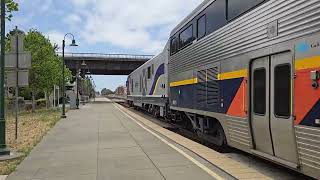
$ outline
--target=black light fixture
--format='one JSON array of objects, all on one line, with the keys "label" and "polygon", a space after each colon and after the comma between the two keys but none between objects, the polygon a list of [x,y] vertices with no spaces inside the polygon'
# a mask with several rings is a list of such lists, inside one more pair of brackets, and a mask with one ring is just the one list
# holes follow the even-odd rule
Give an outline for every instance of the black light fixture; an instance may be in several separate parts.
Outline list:
[{"label": "black light fixture", "polygon": [[78,45],[76,43],[75,39],[73,39],[71,44],[70,45],[70,46],[77,47]]},{"label": "black light fixture", "polygon": [[85,61],[83,61],[81,65],[83,67],[87,66],[87,65]]}]

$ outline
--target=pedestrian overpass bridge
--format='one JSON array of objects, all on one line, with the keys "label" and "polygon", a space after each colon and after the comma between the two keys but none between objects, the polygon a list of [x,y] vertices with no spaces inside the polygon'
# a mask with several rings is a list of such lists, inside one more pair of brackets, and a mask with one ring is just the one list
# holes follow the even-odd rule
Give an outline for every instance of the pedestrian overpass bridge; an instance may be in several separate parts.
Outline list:
[{"label": "pedestrian overpass bridge", "polygon": [[[139,67],[153,57],[152,55],[142,55],[120,54],[112,54],[90,53],[65,53],[65,62],[67,67],[71,70],[74,75],[76,74],[77,70],[82,69],[82,73],[83,72],[93,75],[129,75],[133,71]],[[58,53],[59,56],[62,56],[62,53]]]}]

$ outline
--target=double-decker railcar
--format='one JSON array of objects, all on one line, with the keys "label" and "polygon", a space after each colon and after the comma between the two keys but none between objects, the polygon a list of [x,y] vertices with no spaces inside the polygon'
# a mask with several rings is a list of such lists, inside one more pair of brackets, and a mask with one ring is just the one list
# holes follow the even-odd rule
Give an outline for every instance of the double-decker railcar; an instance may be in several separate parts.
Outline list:
[{"label": "double-decker railcar", "polygon": [[[165,109],[164,115],[173,122],[181,124],[195,132],[198,136],[219,146],[230,146],[253,154],[303,173],[315,178],[320,179],[320,31],[320,0],[206,0],[177,26],[172,31],[167,45],[161,56],[167,59],[165,65],[169,68],[165,72],[163,84],[170,87],[165,91],[165,98],[169,94],[168,104],[166,100],[161,106]],[[145,81],[147,65],[137,70],[139,75],[130,74],[129,81],[133,86],[128,100],[137,106],[151,108],[143,97],[148,98],[147,92],[140,94],[138,83],[140,78]]]},{"label": "double-decker railcar", "polygon": [[168,57],[167,53],[168,49],[167,47],[163,52],[151,59],[129,75],[128,80],[128,94],[127,98],[130,105],[142,108],[146,110],[156,116],[164,117],[166,115],[168,102],[168,87],[167,85],[168,81],[167,77]]},{"label": "double-decker railcar", "polygon": [[198,135],[219,145],[225,144],[243,150],[302,172],[316,178],[320,178],[320,90],[319,86],[320,72],[320,0],[250,0],[246,1],[234,0],[206,0],[174,29],[171,34],[168,72],[170,89],[170,108],[173,113],[185,113]]}]

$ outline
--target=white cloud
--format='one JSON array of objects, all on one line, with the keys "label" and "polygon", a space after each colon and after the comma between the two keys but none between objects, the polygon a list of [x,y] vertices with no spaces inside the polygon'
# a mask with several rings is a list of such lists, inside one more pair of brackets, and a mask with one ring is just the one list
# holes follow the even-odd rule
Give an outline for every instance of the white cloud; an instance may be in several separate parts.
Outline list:
[{"label": "white cloud", "polygon": [[95,0],[70,0],[74,5],[84,7],[82,6],[86,6],[89,2],[93,2]]},{"label": "white cloud", "polygon": [[80,16],[76,14],[71,14],[67,16],[63,21],[67,24],[71,26],[77,26],[82,20]]},{"label": "white cloud", "polygon": [[[13,16],[12,21],[11,21],[7,23],[7,28],[8,26],[10,30],[16,26],[19,26],[19,28],[30,29],[30,25],[37,15],[50,12],[50,8],[54,8],[53,5],[54,4],[53,0],[32,0],[31,4],[29,0],[15,0],[15,1],[19,6],[19,10],[16,12],[12,12]],[[24,12],[22,11],[26,11],[29,12],[24,14],[17,17],[16,18],[17,13]],[[34,25],[32,28],[36,28],[39,27]],[[37,5],[36,9],[35,5]]]},{"label": "white cloud", "polygon": [[[59,48],[58,51],[62,51],[62,41],[64,38],[65,34],[61,32],[53,30],[51,31],[50,31],[44,34],[49,38],[49,39],[52,44],[57,44]],[[69,51],[68,47],[68,43],[71,43],[71,40],[69,36],[67,36],[66,39],[66,46],[65,51],[67,52]]]},{"label": "white cloud", "polygon": [[60,32],[56,31],[48,31],[50,32],[44,33],[47,35],[50,40],[52,44],[56,44],[60,47],[61,47],[62,41],[64,37],[64,34]]},{"label": "white cloud", "polygon": [[69,0],[78,7],[73,13],[81,14],[84,18],[82,21],[83,28],[79,29],[82,37],[88,44],[101,43],[107,43],[126,49],[137,49],[146,53],[158,53],[164,46],[172,28],[198,5],[203,1],[201,0],[190,0],[186,2],[185,0],[163,0],[159,1],[153,0],[123,0],[120,2],[117,0]]},{"label": "white cloud", "polygon": [[[42,1],[38,1],[40,2],[36,4],[40,5],[38,7],[41,13],[42,11],[42,13],[47,12],[51,7],[52,9],[53,0],[40,0]],[[36,3],[34,0],[33,1],[33,3]]]}]

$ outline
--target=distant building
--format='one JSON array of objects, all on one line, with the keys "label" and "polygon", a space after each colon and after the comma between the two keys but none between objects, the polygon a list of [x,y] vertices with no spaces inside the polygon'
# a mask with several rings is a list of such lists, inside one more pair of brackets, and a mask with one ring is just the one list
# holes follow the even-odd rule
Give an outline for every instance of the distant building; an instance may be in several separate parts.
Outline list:
[{"label": "distant building", "polygon": [[115,91],[115,95],[122,96],[128,95],[127,94],[127,87],[125,86],[119,86]]}]

